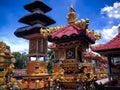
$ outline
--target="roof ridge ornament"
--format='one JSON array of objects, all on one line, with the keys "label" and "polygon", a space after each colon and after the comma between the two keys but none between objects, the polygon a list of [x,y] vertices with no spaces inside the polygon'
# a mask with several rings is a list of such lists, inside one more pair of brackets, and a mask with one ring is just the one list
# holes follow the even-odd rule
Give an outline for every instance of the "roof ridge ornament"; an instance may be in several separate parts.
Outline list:
[{"label": "roof ridge ornament", "polygon": [[52,33],[57,31],[65,27],[66,26],[58,26],[52,27],[52,26],[48,28],[43,29],[45,28],[41,28],[40,31],[40,33],[45,37],[46,37]]},{"label": "roof ridge ornament", "polygon": [[73,5],[72,3],[70,6],[70,12],[73,12],[71,11],[75,12]]},{"label": "roof ridge ornament", "polygon": [[[88,18],[79,20],[77,20],[77,17],[74,9],[72,3],[70,6],[70,11],[67,16],[68,24],[71,25],[75,25],[83,29],[84,30],[86,30],[86,32],[95,37],[96,40],[99,40],[101,38],[101,34],[99,33],[94,32],[94,30],[90,30],[88,29],[89,23],[89,19]],[[58,31],[59,30],[60,30],[66,26],[57,26],[55,27],[50,27],[46,29],[42,28],[40,29],[40,33],[44,36],[46,37],[54,32]]]},{"label": "roof ridge ornament", "polygon": [[74,24],[77,20],[76,14],[72,4],[70,6],[70,11],[67,16],[68,22],[68,24]]}]

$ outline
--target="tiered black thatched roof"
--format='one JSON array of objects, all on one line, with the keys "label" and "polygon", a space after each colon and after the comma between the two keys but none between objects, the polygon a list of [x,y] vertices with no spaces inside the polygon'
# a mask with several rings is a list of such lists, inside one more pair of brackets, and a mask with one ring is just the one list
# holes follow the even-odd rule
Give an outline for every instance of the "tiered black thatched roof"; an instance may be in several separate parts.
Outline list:
[{"label": "tiered black thatched roof", "polygon": [[30,3],[25,5],[24,8],[32,13],[26,15],[21,18],[20,18],[19,22],[26,24],[30,25],[29,26],[25,26],[17,29],[14,33],[17,37],[22,37],[38,33],[40,33],[40,28],[46,28],[44,27],[55,23],[55,21],[51,18],[48,16],[44,14],[52,9],[41,1],[39,0],[34,0],[34,1]]}]

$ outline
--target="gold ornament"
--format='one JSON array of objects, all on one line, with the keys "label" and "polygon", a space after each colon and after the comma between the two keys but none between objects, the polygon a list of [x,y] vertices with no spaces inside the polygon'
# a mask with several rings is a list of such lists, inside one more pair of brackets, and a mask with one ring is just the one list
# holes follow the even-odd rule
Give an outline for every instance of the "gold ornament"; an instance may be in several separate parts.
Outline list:
[{"label": "gold ornament", "polygon": [[76,14],[72,4],[70,6],[70,11],[67,16],[68,22],[68,24],[74,24],[77,20]]}]

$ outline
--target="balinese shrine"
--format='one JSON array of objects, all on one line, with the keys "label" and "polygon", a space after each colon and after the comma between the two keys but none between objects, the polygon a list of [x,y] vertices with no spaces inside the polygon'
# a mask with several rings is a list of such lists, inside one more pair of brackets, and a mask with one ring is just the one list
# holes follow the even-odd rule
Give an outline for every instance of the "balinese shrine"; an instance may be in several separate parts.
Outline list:
[{"label": "balinese shrine", "polygon": [[[64,90],[86,90],[86,88],[91,88],[93,90],[93,88],[92,84],[90,84],[91,81],[95,79],[95,75],[93,70],[92,59],[94,58],[102,62],[101,64],[103,64],[102,60],[104,59],[96,56],[98,55],[91,55],[89,51],[89,49],[90,45],[95,43],[96,40],[100,39],[101,35],[102,34],[98,34],[92,30],[90,30],[88,29],[89,23],[89,19],[87,19],[77,20],[77,17],[72,5],[70,7],[70,11],[67,16],[68,24],[69,25],[64,26],[60,26],[52,27],[45,29],[41,28],[40,30],[40,34],[44,35],[43,36],[48,38],[48,41],[54,43],[50,45],[49,48],[50,49],[54,50],[55,55],[54,62],[58,62],[54,64],[54,69],[53,80],[56,80],[57,86],[57,88]],[[88,82],[90,83],[88,84],[84,82]],[[106,76],[106,75],[107,74],[103,75]],[[86,86],[87,84],[87,87]]]},{"label": "balinese shrine", "polygon": [[[41,28],[45,29],[48,26],[55,23],[55,21],[51,18],[48,16],[44,14],[52,9],[51,8],[41,1],[37,0],[34,0],[34,1],[25,5],[24,8],[30,12],[30,13],[26,15],[21,18],[20,18],[19,22],[26,24],[28,24],[28,26],[25,26],[17,29],[14,33],[17,37],[20,37],[29,40],[29,51],[28,55],[29,59],[29,62],[27,62],[27,66],[28,70],[27,71],[27,75],[23,76],[23,79],[18,82],[19,87],[26,90],[27,88],[32,89],[38,89],[43,88],[48,86],[48,85],[44,83],[48,78],[48,74],[46,68],[47,63],[46,62],[42,62],[38,59],[42,57],[43,58],[47,56],[47,51],[48,43],[47,38],[40,34],[40,30]],[[33,61],[31,61],[31,57],[35,57],[37,59]]]}]

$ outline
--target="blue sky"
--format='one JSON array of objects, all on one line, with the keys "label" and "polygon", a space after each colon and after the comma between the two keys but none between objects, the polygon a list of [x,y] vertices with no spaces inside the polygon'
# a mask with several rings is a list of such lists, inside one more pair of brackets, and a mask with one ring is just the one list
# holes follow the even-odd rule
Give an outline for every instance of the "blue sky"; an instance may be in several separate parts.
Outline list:
[{"label": "blue sky", "polygon": [[[95,43],[105,43],[109,41],[111,39],[118,33],[117,28],[120,24],[120,0],[41,0],[52,8],[52,11],[48,12],[47,15],[51,16],[56,22],[56,24],[50,26],[65,25],[67,25],[67,21],[66,16],[67,15],[69,11],[69,7],[72,2],[78,18],[78,20],[83,19],[89,18],[90,20],[89,28],[92,30],[96,30],[94,31],[99,32],[102,34],[102,38]],[[27,51],[28,49],[28,41],[24,39],[20,38],[18,38],[13,34],[14,32],[17,28],[25,26],[25,24],[19,23],[18,20],[23,16],[26,14],[30,13],[22,7],[28,3],[34,1],[32,0],[0,0],[0,10],[1,8],[0,15],[0,41],[4,41],[5,42],[11,47],[11,51]]]}]

